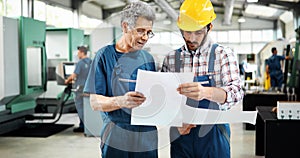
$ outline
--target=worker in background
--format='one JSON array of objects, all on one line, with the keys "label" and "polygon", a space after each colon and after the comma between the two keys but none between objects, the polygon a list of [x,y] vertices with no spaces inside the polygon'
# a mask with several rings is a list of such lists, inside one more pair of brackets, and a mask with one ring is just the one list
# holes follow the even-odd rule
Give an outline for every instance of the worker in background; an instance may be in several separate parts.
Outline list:
[{"label": "worker in background", "polygon": [[281,90],[283,82],[283,73],[282,69],[281,62],[282,61],[286,59],[292,59],[288,56],[277,55],[277,51],[276,47],[271,48],[272,56],[268,58],[266,67],[266,71],[269,76],[270,76],[271,82],[271,86],[274,91],[275,89],[279,91]]},{"label": "worker in background", "polygon": [[155,13],[150,5],[144,2],[138,1],[128,4],[121,13],[121,22],[122,36],[116,43],[102,47],[97,53],[93,60],[89,75],[88,80],[85,86],[85,92],[90,93],[90,102],[92,109],[100,111],[102,117],[103,123],[100,136],[101,138],[101,144],[102,158],[157,158],[158,154],[157,150],[158,144],[157,128],[154,126],[145,126],[131,125],[131,109],[141,105],[147,99],[142,93],[135,91],[135,81],[137,77],[137,69],[152,71],[156,71],[154,59],[150,53],[142,49],[149,39],[154,36],[152,29],[155,18]]},{"label": "worker in background", "polygon": [[[208,36],[213,27],[212,22],[216,17],[211,1],[207,0],[185,0],[181,6],[177,24],[185,41],[185,45],[178,49],[171,52],[165,57],[162,68],[162,72],[194,72],[194,82],[180,84],[176,91],[187,97],[187,105],[197,108],[201,108],[219,110],[227,110],[243,99],[242,81],[240,79],[238,63],[236,59],[236,55],[230,48],[217,44]],[[205,125],[183,124],[183,127],[171,127],[170,131],[171,151],[171,158],[230,158],[230,129],[229,124]],[[218,119],[208,117],[217,117],[215,116],[207,116],[208,119]],[[185,117],[192,117],[190,116],[182,116]]]},{"label": "worker in background", "polygon": [[84,122],[83,99],[83,90],[88,73],[90,68],[91,60],[87,55],[87,48],[83,46],[80,46],[76,49],[78,49],[77,55],[79,59],[78,63],[76,65],[74,72],[65,80],[65,84],[68,84],[73,82],[74,80],[74,86],[72,86],[76,89],[75,92],[75,104],[78,115],[80,120],[79,127],[73,129],[73,132],[84,132]]}]

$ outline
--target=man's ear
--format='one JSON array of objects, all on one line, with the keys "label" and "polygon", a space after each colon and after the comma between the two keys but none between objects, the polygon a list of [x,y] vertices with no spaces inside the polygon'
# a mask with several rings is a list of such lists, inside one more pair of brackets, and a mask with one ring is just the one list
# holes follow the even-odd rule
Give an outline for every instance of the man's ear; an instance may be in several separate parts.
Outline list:
[{"label": "man's ear", "polygon": [[213,24],[211,22],[209,25],[209,31],[207,32],[210,32],[212,30],[213,26]]},{"label": "man's ear", "polygon": [[127,33],[128,29],[128,23],[126,22],[122,22],[122,25],[121,23],[123,33]]}]

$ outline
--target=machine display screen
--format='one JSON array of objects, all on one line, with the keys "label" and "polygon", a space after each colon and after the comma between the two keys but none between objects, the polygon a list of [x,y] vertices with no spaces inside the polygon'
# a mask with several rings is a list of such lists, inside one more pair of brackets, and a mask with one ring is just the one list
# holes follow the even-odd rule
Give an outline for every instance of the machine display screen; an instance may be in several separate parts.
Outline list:
[{"label": "machine display screen", "polygon": [[65,80],[66,79],[74,72],[75,68],[75,63],[64,63],[63,65],[64,75]]}]

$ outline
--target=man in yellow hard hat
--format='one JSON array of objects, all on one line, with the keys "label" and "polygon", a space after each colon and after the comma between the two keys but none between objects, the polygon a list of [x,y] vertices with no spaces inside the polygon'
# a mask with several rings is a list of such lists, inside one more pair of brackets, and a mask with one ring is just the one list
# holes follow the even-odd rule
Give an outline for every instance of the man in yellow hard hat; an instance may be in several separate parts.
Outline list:
[{"label": "man in yellow hard hat", "polygon": [[[186,104],[196,108],[203,108],[217,110],[228,110],[234,105],[242,100],[244,93],[242,89],[242,84],[239,73],[238,63],[236,59],[236,55],[230,48],[214,43],[209,36],[212,26],[212,22],[216,17],[212,3],[208,0],[185,0],[181,6],[177,24],[185,41],[185,45],[178,49],[169,53],[165,58],[162,67],[162,72],[194,72],[194,82],[180,84],[177,90],[180,94],[184,95],[188,98]],[[170,128],[171,152],[171,158],[230,158],[230,129],[229,124],[203,125],[193,125],[187,122],[183,126],[178,128],[174,127]],[[207,116],[207,119],[211,120],[213,119],[217,120],[218,116]],[[192,117],[192,115],[182,117]]]}]

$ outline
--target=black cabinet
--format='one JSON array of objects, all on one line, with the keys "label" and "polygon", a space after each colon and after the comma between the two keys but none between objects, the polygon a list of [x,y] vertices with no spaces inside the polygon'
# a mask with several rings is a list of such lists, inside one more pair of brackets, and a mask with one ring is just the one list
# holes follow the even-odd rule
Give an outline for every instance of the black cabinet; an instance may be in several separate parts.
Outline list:
[{"label": "black cabinet", "polygon": [[[256,93],[246,92],[243,101],[243,111],[255,111],[257,106],[273,106],[273,107],[277,106],[277,101],[287,101],[287,95],[283,94],[285,93],[267,92],[258,92]],[[244,123],[245,129],[248,130],[255,130],[255,125],[250,124],[248,123]]]},{"label": "black cabinet", "polygon": [[265,155],[265,158],[300,158],[300,120],[278,120],[275,112],[271,112],[272,107],[257,106],[258,114],[256,123],[255,154],[261,156]]}]

